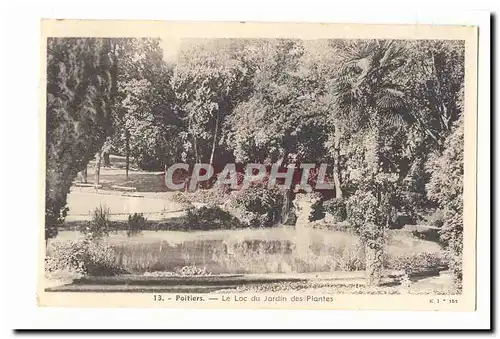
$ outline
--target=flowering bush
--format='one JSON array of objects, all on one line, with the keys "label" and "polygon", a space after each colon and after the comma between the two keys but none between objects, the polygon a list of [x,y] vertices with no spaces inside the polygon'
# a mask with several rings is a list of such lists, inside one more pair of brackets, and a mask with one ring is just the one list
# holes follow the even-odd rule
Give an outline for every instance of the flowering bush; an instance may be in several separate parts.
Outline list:
[{"label": "flowering bush", "polygon": [[168,271],[160,271],[146,272],[142,275],[152,277],[162,277],[183,276],[209,276],[213,274],[204,267],[202,268],[195,266],[183,266],[181,269],[176,272]]},{"label": "flowering bush", "polygon": [[435,253],[419,253],[417,254],[412,254],[397,256],[387,256],[385,259],[385,267],[389,269],[399,270],[403,270],[409,273],[416,272],[427,269],[436,269],[444,264],[442,259],[440,255]]},{"label": "flowering bush", "polygon": [[185,266],[181,268],[178,273],[179,275],[188,276],[195,276],[193,275],[200,276],[205,276],[213,274],[206,269],[207,268],[202,268],[194,266]]},{"label": "flowering bush", "polygon": [[122,271],[116,264],[116,254],[112,248],[103,244],[93,242],[88,240],[83,241],[74,241],[56,242],[51,244],[48,249],[48,255],[45,260],[45,271],[52,272],[59,270],[66,270],[85,275],[98,275],[100,276],[113,275]]},{"label": "flowering bush", "polygon": [[192,207],[191,202],[191,201],[187,196],[185,193],[178,191],[176,192],[174,192],[171,197],[171,200],[184,206],[185,207]]},{"label": "flowering bush", "polygon": [[205,203],[214,206],[223,204],[228,201],[230,192],[226,186],[221,185],[217,185],[209,189],[199,189],[192,193],[188,193],[187,196],[190,201],[193,202]]},{"label": "flowering bush", "polygon": [[45,271],[46,272],[50,273],[60,271],[58,270],[63,270],[65,269],[64,265],[62,265],[61,261],[57,258],[51,256],[47,256],[46,258],[45,256],[45,261],[44,265]]},{"label": "flowering bush", "polygon": [[188,208],[193,207],[192,203],[202,203],[207,204],[213,206],[222,205],[228,201],[230,194],[229,186],[223,185],[215,185],[214,187],[207,189],[197,189],[196,191],[187,193],[178,191],[172,195],[171,199],[176,202],[183,205],[183,207]]}]

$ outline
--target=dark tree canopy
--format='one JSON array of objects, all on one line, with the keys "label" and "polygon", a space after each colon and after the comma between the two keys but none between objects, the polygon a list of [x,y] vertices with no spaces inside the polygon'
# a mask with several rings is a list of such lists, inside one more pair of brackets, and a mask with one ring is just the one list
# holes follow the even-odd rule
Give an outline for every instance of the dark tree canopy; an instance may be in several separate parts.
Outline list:
[{"label": "dark tree canopy", "polygon": [[65,213],[66,198],[72,183],[78,172],[86,168],[88,163],[102,146],[107,136],[112,133],[112,121],[113,99],[116,83],[116,74],[117,66],[114,54],[112,41],[108,39],[70,38],[49,38],[47,49],[47,75],[46,176],[46,238],[53,237],[58,223]]}]

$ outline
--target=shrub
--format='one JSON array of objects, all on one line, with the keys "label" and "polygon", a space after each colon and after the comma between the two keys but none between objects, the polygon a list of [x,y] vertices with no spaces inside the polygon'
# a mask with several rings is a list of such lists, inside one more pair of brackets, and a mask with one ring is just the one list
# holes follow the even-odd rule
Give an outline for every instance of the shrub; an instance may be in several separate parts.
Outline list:
[{"label": "shrub", "polygon": [[48,251],[48,255],[45,259],[45,268],[46,272],[53,272],[59,270],[66,270],[85,275],[108,276],[123,272],[116,264],[116,253],[111,247],[100,243],[96,243],[86,239],[82,241],[75,241],[55,242],[50,245]]},{"label": "shrub", "polygon": [[211,205],[222,205],[227,202],[230,196],[230,191],[228,186],[224,185],[216,185],[209,189],[198,189],[193,192],[182,192],[178,191],[173,194],[171,198],[172,200],[185,206],[186,207],[192,207],[192,203],[196,202]]},{"label": "shrub", "polygon": [[399,270],[403,270],[409,273],[416,272],[428,269],[437,269],[444,264],[440,255],[435,253],[419,253],[417,254],[412,254],[397,256],[387,256],[385,260],[385,264],[386,268],[390,269]]},{"label": "shrub", "polygon": [[442,210],[441,209],[437,209],[428,215],[424,217],[425,223],[429,225],[438,227],[442,227],[444,223],[444,214]]},{"label": "shrub", "polygon": [[218,207],[202,207],[198,209],[188,210],[186,219],[183,224],[183,229],[192,230],[207,230],[230,229],[242,228],[247,226],[239,221],[236,217]]},{"label": "shrub", "polygon": [[84,227],[80,229],[80,232],[84,234],[86,238],[91,239],[89,240],[101,239],[106,236],[108,236],[111,228],[111,223],[109,217],[111,213],[110,209],[105,206],[100,205],[99,207],[96,207],[92,213],[92,220],[87,223]]},{"label": "shrub", "polygon": [[347,218],[353,227],[360,236],[362,241],[366,244],[373,244],[378,246],[382,245],[383,228],[379,226],[382,222],[383,218],[382,214],[378,207],[378,200],[369,192],[358,191],[348,199],[346,204]]},{"label": "shrub", "polygon": [[143,274],[144,276],[155,277],[165,277],[180,276],[209,276],[213,274],[204,267],[202,268],[195,266],[185,266],[176,272],[168,271],[160,271],[146,272]]},{"label": "shrub", "polygon": [[176,274],[175,272],[167,271],[154,271],[152,272],[144,272],[143,276],[154,277],[168,277],[175,276]]},{"label": "shrub", "polygon": [[461,215],[448,213],[450,214],[446,216],[446,220],[440,232],[440,240],[445,246],[445,256],[448,261],[450,270],[452,271],[456,285],[456,287],[461,288],[463,275],[462,267],[463,255],[463,220]]},{"label": "shrub", "polygon": [[142,213],[134,213],[133,215],[129,215],[128,218],[128,223],[127,236],[131,236],[139,234],[144,228],[145,230],[146,219],[143,215]]},{"label": "shrub", "polygon": [[59,259],[52,256],[46,256],[44,262],[44,266],[45,272],[52,273],[52,272],[56,272],[65,268],[64,265],[62,265]]},{"label": "shrub", "polygon": [[323,220],[319,220],[321,221],[316,221],[311,223],[311,228],[338,232],[343,232],[355,235],[357,235],[355,228],[346,220],[345,220],[341,222],[331,222]]},{"label": "shrub", "polygon": [[230,192],[227,186],[221,185],[217,185],[212,188],[208,189],[199,189],[194,192],[188,194],[188,199],[192,202],[196,202],[205,203],[214,206],[218,205],[222,205],[227,202],[230,196]]},{"label": "shrub", "polygon": [[323,203],[319,198],[318,200],[314,202],[311,206],[312,210],[309,216],[309,221],[313,221],[320,220],[325,218],[325,210],[323,204]]},{"label": "shrub", "polygon": [[274,225],[280,220],[283,204],[283,192],[277,188],[268,188],[265,182],[253,184],[249,187],[238,192],[234,195],[228,205],[228,208],[237,216],[240,221],[253,227],[269,227]]},{"label": "shrub", "polygon": [[400,229],[407,225],[415,225],[415,218],[412,216],[408,214],[401,214],[403,213],[396,215],[391,221],[390,219],[389,227],[392,229]]},{"label": "shrub", "polygon": [[171,197],[171,200],[184,206],[185,207],[192,207],[191,201],[185,193],[178,191],[174,193],[173,193]]},{"label": "shrub", "polygon": [[194,266],[185,266],[180,269],[178,273],[179,275],[188,276],[195,276],[193,275],[200,276],[208,276],[212,274],[213,273],[209,272],[206,268],[201,268]]},{"label": "shrub", "polygon": [[302,223],[302,226],[309,227],[312,222],[319,220],[324,219],[325,216],[322,204],[321,197],[320,193],[300,193],[296,194],[293,200],[293,204],[297,218],[297,222]]},{"label": "shrub", "polygon": [[345,201],[341,198],[334,198],[323,202],[324,211],[328,213],[333,217],[334,221],[339,222],[343,221],[347,219],[347,213]]}]

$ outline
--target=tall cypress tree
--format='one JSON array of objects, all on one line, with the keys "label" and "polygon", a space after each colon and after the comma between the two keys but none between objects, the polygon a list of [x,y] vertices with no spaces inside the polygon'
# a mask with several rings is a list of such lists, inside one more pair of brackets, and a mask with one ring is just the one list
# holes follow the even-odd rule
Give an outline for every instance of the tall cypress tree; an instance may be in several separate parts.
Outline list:
[{"label": "tall cypress tree", "polygon": [[101,149],[106,137],[112,133],[112,121],[113,99],[115,94],[117,66],[112,39],[90,38],[49,38],[47,42],[46,145],[46,194],[45,217],[45,239],[57,236],[57,227],[66,216],[66,200],[72,183],[78,172],[84,169],[97,151]]}]

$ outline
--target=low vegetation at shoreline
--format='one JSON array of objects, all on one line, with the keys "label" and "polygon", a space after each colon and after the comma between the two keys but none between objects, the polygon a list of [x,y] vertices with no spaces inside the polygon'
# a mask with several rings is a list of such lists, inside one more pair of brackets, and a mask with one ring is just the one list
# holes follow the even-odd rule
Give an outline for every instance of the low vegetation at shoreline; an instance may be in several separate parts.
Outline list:
[{"label": "low vegetation at shoreline", "polygon": [[[214,274],[227,273],[275,273],[308,272],[352,271],[365,269],[365,265],[363,249],[355,235],[347,233],[317,230],[311,230],[311,247],[306,259],[299,257],[295,249],[296,233],[292,227],[277,227],[279,228],[188,232],[164,231],[143,231],[139,235],[128,237],[126,231],[117,231],[100,240],[97,247],[105,253],[112,250],[112,267],[131,273],[139,273],[161,271],[175,271],[185,266],[194,266],[206,269]],[[400,232],[391,232],[384,258],[386,268],[401,270],[407,267],[416,270],[444,265],[439,245],[412,237]],[[84,235],[74,231],[62,231],[57,238],[51,240],[47,249],[47,255],[52,258],[54,254],[54,249],[62,246],[69,251],[58,254],[63,258],[67,257],[72,250],[82,248],[74,245],[86,242]]]}]

